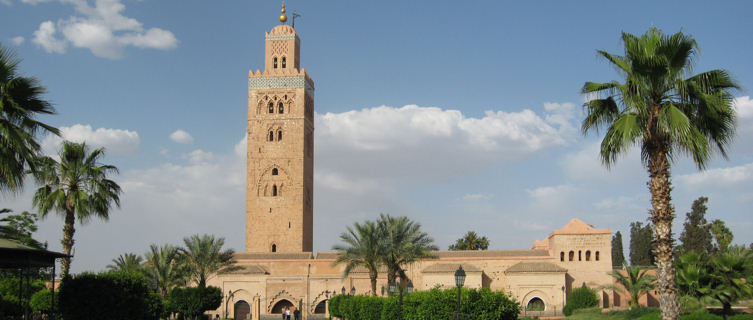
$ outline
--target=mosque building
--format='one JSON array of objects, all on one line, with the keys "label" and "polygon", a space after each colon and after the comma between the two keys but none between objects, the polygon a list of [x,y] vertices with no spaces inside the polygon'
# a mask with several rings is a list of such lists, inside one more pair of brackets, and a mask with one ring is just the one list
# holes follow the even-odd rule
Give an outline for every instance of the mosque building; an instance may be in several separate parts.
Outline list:
[{"label": "mosque building", "polygon": [[[266,33],[264,70],[249,72],[248,82],[247,173],[246,196],[246,250],[235,255],[238,270],[210,277],[208,284],[220,288],[225,296],[219,309],[207,313],[238,319],[278,319],[285,308],[300,310],[303,319],[323,319],[327,315],[327,300],[336,293],[371,294],[369,276],[365,269],[353,271],[346,279],[342,277],[343,265],[333,266],[337,252],[313,252],[314,103],[315,89],[313,80],[301,65],[301,41],[294,28],[287,24],[284,4],[279,25]],[[612,277],[607,274],[612,268],[610,230],[597,229],[578,219],[573,219],[566,225],[533,244],[532,248],[520,250],[435,251],[436,258],[423,260],[407,266],[406,274],[415,290],[426,290],[436,287],[454,287],[454,273],[461,265],[467,274],[464,287],[504,291],[520,302],[523,309],[535,305],[544,307],[536,316],[560,314],[569,291],[583,285],[595,288],[612,283]],[[378,295],[386,295],[387,275],[381,272],[377,281]],[[603,305],[609,306],[610,295],[601,291]]]}]

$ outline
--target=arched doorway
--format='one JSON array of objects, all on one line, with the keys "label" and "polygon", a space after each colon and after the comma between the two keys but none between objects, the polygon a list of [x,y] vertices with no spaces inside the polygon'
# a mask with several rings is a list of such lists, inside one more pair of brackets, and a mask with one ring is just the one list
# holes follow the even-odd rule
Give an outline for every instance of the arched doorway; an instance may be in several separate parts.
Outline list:
[{"label": "arched doorway", "polygon": [[237,302],[234,305],[234,319],[241,320],[250,319],[251,314],[250,309],[250,305],[245,301],[242,300]]},{"label": "arched doorway", "polygon": [[526,306],[526,311],[545,311],[545,304],[544,302],[541,298],[537,297],[533,297],[535,298],[530,299]]},{"label": "arched doorway", "polygon": [[281,313],[285,308],[292,309],[295,305],[291,302],[283,299],[283,300],[278,301],[273,307],[271,311],[272,314],[281,314]]},{"label": "arched doorway", "polygon": [[326,308],[327,300],[323,300],[317,304],[314,310],[314,314],[325,314],[326,312]]}]

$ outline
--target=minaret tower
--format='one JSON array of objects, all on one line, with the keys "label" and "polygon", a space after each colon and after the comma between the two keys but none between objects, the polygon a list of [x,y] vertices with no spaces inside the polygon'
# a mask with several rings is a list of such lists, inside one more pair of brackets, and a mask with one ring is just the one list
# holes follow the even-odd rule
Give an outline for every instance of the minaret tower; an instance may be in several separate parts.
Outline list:
[{"label": "minaret tower", "polygon": [[300,69],[300,39],[294,29],[286,23],[285,6],[283,1],[279,25],[266,34],[264,71],[249,71],[248,127],[247,138],[246,252],[311,252],[313,240],[313,144],[314,118],[314,83],[304,69]]}]

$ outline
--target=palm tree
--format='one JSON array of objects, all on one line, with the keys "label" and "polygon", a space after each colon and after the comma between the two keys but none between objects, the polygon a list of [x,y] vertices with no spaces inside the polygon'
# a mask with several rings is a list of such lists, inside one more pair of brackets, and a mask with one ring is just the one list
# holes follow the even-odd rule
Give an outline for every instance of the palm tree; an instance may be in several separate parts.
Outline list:
[{"label": "palm tree", "polygon": [[59,135],[59,130],[36,120],[37,116],[41,114],[54,114],[55,110],[50,103],[40,97],[46,92],[37,79],[18,75],[17,67],[20,62],[10,50],[0,45],[0,191],[18,192],[22,188],[26,169],[33,168],[40,149],[39,145],[35,138],[38,132],[42,130]]},{"label": "palm tree", "polygon": [[[33,204],[38,210],[42,218],[46,218],[50,211],[55,211],[64,218],[63,237],[61,241],[64,254],[69,255],[74,244],[74,223],[77,217],[81,224],[85,224],[94,217],[108,220],[111,207],[113,202],[117,207],[121,206],[119,196],[121,189],[118,184],[106,178],[109,173],[118,173],[117,168],[111,165],[103,165],[98,162],[104,155],[104,149],[100,148],[90,151],[86,143],[75,143],[66,141],[62,145],[59,162],[50,157],[44,157],[39,160],[37,171],[34,175],[37,182],[41,187],[34,193]],[[63,277],[68,276],[71,260],[70,256],[62,259],[61,266]]]},{"label": "palm tree", "polygon": [[222,237],[215,239],[214,235],[205,234],[201,236],[195,235],[184,239],[185,248],[180,249],[180,258],[192,280],[196,282],[199,287],[206,287],[206,281],[211,275],[220,272],[229,272],[238,268],[233,266],[235,262],[233,259],[234,252],[231,248],[222,252],[222,248],[225,239]]},{"label": "palm tree", "polygon": [[725,320],[731,313],[731,305],[741,299],[753,296],[753,258],[750,251],[743,248],[734,247],[710,259],[707,272],[708,284],[700,289],[701,293],[718,301],[723,305],[723,315]]},{"label": "palm tree", "polygon": [[457,240],[455,244],[450,245],[448,249],[451,250],[488,250],[489,242],[486,236],[480,237],[473,231],[468,231],[463,237]]},{"label": "palm tree", "polygon": [[118,258],[112,260],[113,264],[107,266],[108,269],[112,271],[137,272],[140,272],[142,268],[142,257],[138,255],[131,253],[121,254]]},{"label": "palm tree", "polygon": [[614,81],[606,83],[586,82],[581,92],[593,100],[585,102],[586,116],[582,124],[583,134],[606,127],[606,133],[601,144],[600,157],[608,168],[623,154],[636,144],[641,146],[642,160],[649,173],[650,180],[648,184],[651,195],[652,208],[650,212],[655,231],[655,251],[662,316],[666,320],[676,320],[679,314],[679,306],[676,294],[673,261],[673,240],[671,234],[674,208],[671,203],[670,161],[683,154],[690,155],[699,169],[704,169],[711,157],[714,149],[726,157],[725,147],[729,145],[734,135],[735,112],[732,106],[733,97],[730,91],[739,87],[725,70],[713,70],[686,78],[691,71],[691,64],[697,52],[697,43],[693,38],[680,32],[672,35],[665,35],[659,29],[653,28],[640,37],[625,33],[621,34],[625,49],[625,56],[614,55],[601,50],[597,52],[613,65],[624,78],[624,84]]},{"label": "palm tree", "polygon": [[171,245],[163,245],[161,248],[153,243],[150,247],[150,251],[145,254],[146,259],[143,270],[147,277],[155,284],[163,299],[167,298],[168,294],[172,288],[185,285],[187,281],[185,266],[178,261],[179,253],[179,249]]},{"label": "palm tree", "polygon": [[647,269],[636,266],[629,267],[625,265],[622,266],[626,273],[624,276],[618,269],[608,273],[610,274],[620,286],[614,285],[608,285],[603,288],[623,293],[629,294],[630,301],[629,302],[630,308],[639,307],[639,298],[651,291],[655,289],[655,285],[656,277],[647,274]]},{"label": "palm tree", "polygon": [[402,267],[425,258],[431,258],[435,257],[431,251],[439,249],[433,243],[433,239],[426,233],[421,231],[419,223],[412,221],[405,216],[399,217],[393,217],[387,214],[381,214],[378,223],[380,229],[385,238],[384,253],[382,256],[382,262],[387,268],[387,279],[390,284],[399,277],[404,280],[408,280]]},{"label": "palm tree", "polygon": [[338,251],[339,254],[332,265],[345,264],[345,268],[343,272],[343,278],[347,277],[355,268],[362,267],[368,270],[371,286],[372,295],[376,297],[376,285],[380,263],[380,259],[383,254],[383,243],[384,237],[376,223],[371,221],[367,221],[362,224],[354,223],[353,228],[347,227],[347,232],[341,233],[340,238],[345,244],[333,246],[333,250]]},{"label": "palm tree", "polygon": [[707,283],[708,278],[707,271],[708,259],[705,259],[706,255],[701,255],[693,251],[691,251],[678,257],[676,271],[678,290],[682,295],[687,295],[699,299],[703,296],[702,289]]}]

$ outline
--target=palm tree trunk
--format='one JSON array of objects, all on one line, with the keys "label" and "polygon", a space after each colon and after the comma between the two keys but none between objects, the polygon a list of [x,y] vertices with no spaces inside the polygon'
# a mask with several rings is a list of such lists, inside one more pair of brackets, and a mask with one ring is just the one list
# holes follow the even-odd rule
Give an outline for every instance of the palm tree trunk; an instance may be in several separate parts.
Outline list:
[{"label": "palm tree trunk", "polygon": [[[72,248],[74,244],[74,238],[75,228],[74,230],[75,215],[73,210],[66,210],[66,213],[64,221],[63,234],[63,238],[61,242],[63,249],[63,254],[70,255]],[[63,277],[67,277],[69,273],[71,261],[71,257],[64,257],[61,261],[61,271]]]},{"label": "palm tree trunk", "polygon": [[674,208],[671,203],[670,165],[667,155],[666,148],[658,147],[653,150],[649,150],[649,161],[648,166],[650,178],[649,186],[652,206],[651,217],[654,227],[655,238],[654,243],[654,253],[658,270],[658,288],[661,313],[664,320],[677,320],[679,316],[679,305],[676,290],[675,272],[673,265],[673,253],[672,224]]},{"label": "palm tree trunk", "polygon": [[370,275],[370,280],[371,284],[372,296],[377,296],[376,286],[378,273],[377,274],[377,270],[371,270],[369,271]]}]

